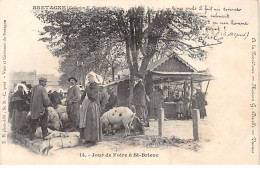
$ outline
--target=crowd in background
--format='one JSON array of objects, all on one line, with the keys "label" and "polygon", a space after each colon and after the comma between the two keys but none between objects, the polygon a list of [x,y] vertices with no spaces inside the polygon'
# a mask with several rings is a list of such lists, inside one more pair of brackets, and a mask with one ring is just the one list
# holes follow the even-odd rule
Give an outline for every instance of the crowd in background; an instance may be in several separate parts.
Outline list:
[{"label": "crowd in background", "polygon": [[77,80],[74,76],[68,79],[69,88],[66,93],[54,91],[47,92],[45,88],[47,82],[46,78],[39,78],[39,84],[33,87],[31,85],[24,82],[20,83],[15,87],[14,91],[9,94],[9,119],[14,135],[19,134],[29,134],[31,140],[33,140],[37,125],[40,126],[42,131],[43,139],[48,135],[47,125],[48,119],[48,113],[47,108],[50,107],[56,108],[57,106],[62,104],[66,106],[68,116],[70,122],[69,126],[71,131],[80,131],[81,138],[88,144],[92,145],[99,141],[101,135],[99,119],[102,114],[112,108],[117,106],[117,97],[112,88],[108,88],[107,91],[100,85],[97,84],[93,75],[90,74],[87,76],[89,81],[86,87],[82,92],[77,85]]},{"label": "crowd in background", "polygon": [[[69,126],[71,131],[79,131],[81,140],[88,145],[93,145],[100,140],[102,131],[100,124],[100,116],[118,105],[117,96],[112,87],[104,88],[102,85],[98,84],[93,74],[87,74],[88,83],[83,91],[77,85],[77,79],[71,76],[68,80],[69,88],[67,92],[48,91],[48,94],[45,88],[48,79],[44,78],[39,78],[39,84],[33,87],[25,82],[19,83],[14,90],[14,92],[9,95],[9,121],[11,122],[13,133],[25,134],[30,133],[30,139],[34,139],[34,134],[38,125],[42,128],[43,140],[48,134],[47,126],[48,118],[47,106],[55,108],[59,105],[64,105],[70,122]],[[171,101],[177,104],[176,112],[180,118],[188,119],[191,118],[191,109],[199,109],[201,118],[207,116],[205,107],[207,103],[205,99],[205,94],[201,92],[201,89],[197,89],[190,97],[187,91],[185,97],[183,92],[178,91],[170,96],[169,93],[162,89],[157,85],[153,85],[151,93],[147,96],[142,79],[138,79],[133,90],[132,109],[145,125],[149,127],[149,121],[153,115],[156,120],[159,116],[160,108],[164,108],[165,102]]]}]

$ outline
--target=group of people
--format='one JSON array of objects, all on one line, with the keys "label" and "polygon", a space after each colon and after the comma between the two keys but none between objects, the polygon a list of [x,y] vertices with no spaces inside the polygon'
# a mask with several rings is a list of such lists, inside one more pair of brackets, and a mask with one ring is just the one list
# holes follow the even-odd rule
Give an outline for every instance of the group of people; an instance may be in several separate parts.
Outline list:
[{"label": "group of people", "polygon": [[[112,87],[108,88],[107,91],[100,85],[96,82],[94,75],[88,73],[87,78],[88,82],[83,92],[82,92],[77,84],[77,79],[73,77],[68,78],[69,88],[66,94],[66,98],[65,103],[67,112],[70,122],[70,131],[79,131],[81,142],[89,146],[93,145],[100,141],[102,132],[100,124],[100,117],[107,111],[117,106],[117,97]],[[12,130],[16,133],[23,133],[30,132],[30,140],[34,139],[34,135],[38,124],[41,127],[43,139],[49,134],[47,129],[48,117],[47,107],[51,106],[55,107],[63,97],[59,92],[55,95],[60,97],[58,101],[52,99],[52,96],[48,95],[45,87],[47,83],[47,78],[39,78],[39,84],[33,87],[30,85],[25,86],[25,84],[18,85],[17,89],[11,98],[9,108],[10,114],[10,118],[12,125]],[[135,85],[133,91],[132,107],[137,117],[139,117],[146,126],[149,126],[149,115],[154,115],[157,119],[159,115],[159,109],[163,107],[164,99],[163,92],[158,86],[154,86],[149,96],[146,95],[145,86],[141,78],[139,79]],[[206,106],[205,95],[198,89],[192,97],[191,104],[188,106],[200,110],[200,117],[203,118],[206,116],[205,104]],[[173,102],[187,104],[191,101],[182,97],[178,92]],[[183,111],[189,114],[190,110]],[[31,115],[27,115],[30,110]]]},{"label": "group of people", "polygon": [[156,120],[157,119],[159,115],[159,110],[160,108],[164,108],[164,102],[169,100],[176,103],[176,112],[178,116],[178,118],[187,119],[191,118],[191,109],[199,109],[200,113],[200,118],[202,119],[207,116],[205,107],[207,104],[207,102],[205,98],[205,94],[202,92],[200,88],[195,89],[195,90],[192,96],[191,95],[191,100],[188,92],[186,92],[186,96],[183,96],[181,92],[177,91],[176,95],[166,99],[164,97],[163,90],[158,86],[153,86],[152,90],[149,96],[149,100],[150,100],[147,107],[148,107],[148,112],[150,116],[154,116]]},{"label": "group of people", "polygon": [[[47,130],[47,120],[48,118],[46,112],[46,106],[52,105],[51,104],[47,94],[45,87],[47,79],[43,78],[39,78],[39,85],[32,88],[31,84],[26,84],[26,82],[22,82],[18,84],[14,90],[14,92],[9,95],[9,120],[11,123],[11,129],[16,137],[17,133],[21,134],[25,134],[29,132],[36,132],[36,127],[38,123],[42,128],[43,136],[47,136],[48,131]],[[30,112],[30,115],[27,114]]]},{"label": "group of people", "polygon": [[88,83],[85,89],[81,95],[80,89],[76,85],[77,79],[74,77],[69,78],[70,87],[67,93],[66,101],[67,109],[67,113],[72,124],[73,130],[80,130],[80,139],[88,146],[96,144],[96,142],[100,141],[102,132],[100,124],[100,116],[105,112],[111,109],[117,105],[117,97],[114,93],[113,88],[109,88],[107,93],[103,87],[99,85],[95,80],[94,74],[87,75]]},{"label": "group of people", "polygon": [[[82,94],[80,89],[77,85],[77,79],[74,77],[70,77],[68,80],[70,86],[68,90],[65,103],[66,105],[67,112],[70,122],[71,131],[80,131],[80,140],[88,146],[96,144],[96,142],[100,141],[102,131],[100,124],[100,116],[105,112],[109,110],[117,105],[117,97],[114,93],[113,88],[109,88],[107,93],[102,86],[98,85],[93,75],[89,74],[88,76],[87,74],[88,82],[85,89]],[[18,90],[12,95],[9,106],[10,118],[12,126],[12,129],[15,134],[23,132],[24,133],[29,132],[30,139],[33,141],[36,130],[37,125],[41,126],[43,141],[49,133],[47,128],[48,118],[48,114],[47,109],[50,105],[54,107],[48,94],[45,87],[47,83],[47,78],[39,78],[39,84],[30,89],[26,93],[25,89],[28,90],[28,87],[24,87],[23,85],[18,86]],[[30,110],[30,115],[27,114]]]},{"label": "group of people", "polygon": [[30,87],[31,89],[31,86],[27,85],[28,87],[24,84],[20,84],[18,85],[17,86],[15,92],[10,94],[9,97],[9,120],[11,123],[11,130],[17,133],[21,133],[22,134],[28,131],[27,127],[28,123],[26,120],[26,116],[30,109],[30,93],[29,91],[25,92],[24,89],[28,90],[27,88]]}]

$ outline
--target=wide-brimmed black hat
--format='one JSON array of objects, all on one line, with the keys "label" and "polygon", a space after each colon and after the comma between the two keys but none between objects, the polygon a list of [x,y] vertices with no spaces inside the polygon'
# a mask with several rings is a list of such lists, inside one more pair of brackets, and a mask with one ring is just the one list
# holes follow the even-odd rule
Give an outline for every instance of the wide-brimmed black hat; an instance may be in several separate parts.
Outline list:
[{"label": "wide-brimmed black hat", "polygon": [[73,76],[69,78],[68,81],[70,82],[71,79],[75,80],[76,83],[77,81],[77,79]]}]

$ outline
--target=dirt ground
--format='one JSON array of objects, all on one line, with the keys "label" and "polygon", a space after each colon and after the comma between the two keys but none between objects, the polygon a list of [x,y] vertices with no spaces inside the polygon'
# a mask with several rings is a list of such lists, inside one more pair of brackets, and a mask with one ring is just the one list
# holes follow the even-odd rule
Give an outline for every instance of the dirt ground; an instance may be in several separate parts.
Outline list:
[{"label": "dirt ground", "polygon": [[[199,125],[199,132],[200,140],[199,142],[193,141],[193,137],[192,120],[170,120],[164,121],[163,126],[163,136],[161,137],[158,136],[158,121],[154,120],[150,121],[150,127],[145,127],[145,135],[132,135],[124,138],[124,130],[120,130],[113,135],[109,134],[108,136],[103,136],[103,141],[98,143],[96,146],[86,147],[83,145],[72,148],[66,148],[56,151],[51,155],[59,156],[63,156],[66,154],[73,154],[77,155],[83,151],[94,151],[97,149],[102,151],[121,152],[129,150],[129,148],[134,149],[145,149],[149,150],[153,149],[160,150],[171,148],[182,149],[195,152],[199,151],[204,144],[210,141],[210,132],[208,128],[207,118],[203,120],[200,120]],[[16,140],[16,144],[20,144],[17,142]],[[32,153],[29,151],[28,149],[28,153]]]},{"label": "dirt ground", "polygon": [[[140,146],[150,148],[158,148],[177,147],[181,147],[197,151],[199,150],[199,143],[193,141],[193,135],[192,120],[170,120],[164,121],[163,126],[163,136],[161,137],[158,136],[158,121],[152,120],[150,123],[150,127],[145,127],[145,135],[140,135],[134,136],[134,135],[127,137],[123,138],[124,134],[123,130],[118,132],[114,135],[103,136],[103,142],[113,142],[113,144],[118,144],[123,145],[123,144],[131,146]],[[210,134],[209,130],[207,130],[207,119],[201,120],[199,124],[200,128],[200,142],[208,142]],[[118,149],[118,145],[116,148]]]}]

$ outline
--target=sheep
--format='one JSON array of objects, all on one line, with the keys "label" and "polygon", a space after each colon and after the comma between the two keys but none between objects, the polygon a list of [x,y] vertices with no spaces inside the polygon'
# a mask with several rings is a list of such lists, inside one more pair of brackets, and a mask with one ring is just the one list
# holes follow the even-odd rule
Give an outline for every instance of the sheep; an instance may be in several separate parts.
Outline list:
[{"label": "sheep", "polygon": [[47,108],[48,114],[48,127],[54,130],[60,130],[62,127],[62,123],[59,118],[58,114],[54,108],[53,107],[49,107]]}]

